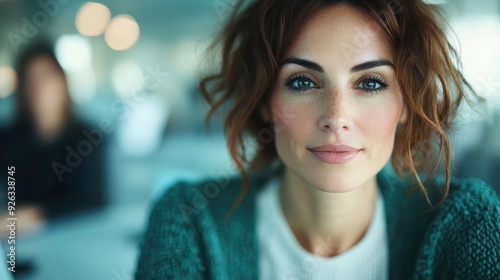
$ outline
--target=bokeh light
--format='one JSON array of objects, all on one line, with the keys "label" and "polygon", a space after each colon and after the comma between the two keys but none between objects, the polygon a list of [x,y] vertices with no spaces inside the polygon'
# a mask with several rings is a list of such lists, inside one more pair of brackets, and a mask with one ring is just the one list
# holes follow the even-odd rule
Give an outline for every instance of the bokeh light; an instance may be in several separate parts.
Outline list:
[{"label": "bokeh light", "polygon": [[77,14],[75,22],[77,29],[79,33],[85,36],[96,36],[100,35],[104,33],[105,29],[111,18],[111,14],[109,8],[103,4],[92,2],[87,2],[80,8]]},{"label": "bokeh light", "polygon": [[64,35],[59,38],[56,43],[55,48],[56,55],[62,67],[67,71],[72,71],[80,69],[89,67],[91,65],[92,49],[88,39],[79,35]]},{"label": "bokeh light", "polygon": [[135,88],[143,85],[144,76],[142,70],[138,64],[133,61],[122,61],[117,64],[113,67],[112,74],[112,80],[113,86],[116,91],[120,97],[124,98],[128,98],[133,93]]},{"label": "bokeh light", "polygon": [[65,71],[67,76],[70,95],[75,102],[81,104],[91,101],[94,97],[96,92],[96,79],[92,64],[92,48],[90,43],[87,38],[79,35],[64,35],[59,38],[56,43],[55,46],[56,57]]},{"label": "bokeh light", "polygon": [[500,21],[499,17],[482,15],[483,16],[472,16],[464,18],[459,21],[452,21],[453,29],[459,37],[454,39],[454,44],[459,52],[463,65],[463,71],[465,76],[477,92],[479,94],[487,99],[487,104],[492,108],[500,108],[500,98],[498,94],[498,89],[500,85],[499,76],[500,67],[498,63],[490,63],[500,61],[500,25]]},{"label": "bokeh light", "polygon": [[111,20],[107,26],[105,32],[105,40],[109,47],[114,50],[119,51],[126,50],[134,46],[138,39],[140,34],[140,29],[138,24],[132,16],[128,15],[118,15]]}]

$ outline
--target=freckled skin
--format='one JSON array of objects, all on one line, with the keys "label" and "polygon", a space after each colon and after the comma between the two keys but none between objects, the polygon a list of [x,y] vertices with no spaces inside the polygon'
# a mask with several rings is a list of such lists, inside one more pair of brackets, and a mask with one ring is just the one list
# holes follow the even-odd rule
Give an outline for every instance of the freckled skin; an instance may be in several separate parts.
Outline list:
[{"label": "freckled skin", "polygon": [[[406,120],[406,111],[394,69],[390,66],[380,66],[358,72],[350,72],[352,66],[371,60],[385,59],[394,63],[393,51],[390,43],[380,28],[367,16],[348,6],[338,5],[322,11],[311,18],[303,28],[289,50],[285,58],[294,57],[315,62],[323,68],[323,73],[306,68],[297,64],[286,64],[281,68],[279,77],[273,90],[269,106],[263,109],[262,116],[274,119],[276,131],[275,138],[277,151],[287,170],[285,180],[309,186],[318,190],[335,193],[349,192],[361,186],[376,184],[376,175],[388,161],[392,153],[397,124]],[[353,161],[343,164],[329,164],[316,159],[307,148],[322,145],[328,143],[342,143],[362,150]],[[289,77],[300,72],[317,87],[301,92],[294,92],[285,84]],[[365,92],[358,84],[372,76],[381,77],[389,86],[384,90],[373,93]]]}]

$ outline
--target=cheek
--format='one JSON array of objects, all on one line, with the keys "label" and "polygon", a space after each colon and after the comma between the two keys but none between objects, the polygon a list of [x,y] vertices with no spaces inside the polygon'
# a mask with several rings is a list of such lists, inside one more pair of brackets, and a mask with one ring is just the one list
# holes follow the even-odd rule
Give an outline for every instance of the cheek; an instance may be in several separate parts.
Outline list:
[{"label": "cheek", "polygon": [[307,133],[308,132],[314,117],[311,113],[315,111],[311,107],[306,104],[297,102],[288,102],[282,98],[277,98],[271,102],[272,114],[274,129],[277,135],[282,134],[292,137],[296,135]]},{"label": "cheek", "polygon": [[272,115],[274,125],[276,148],[281,158],[286,161],[286,159],[297,153],[301,153],[300,151],[310,136],[313,132],[314,118],[312,107],[304,103],[296,102],[292,102],[282,99],[276,99],[271,101]]},{"label": "cheek", "polygon": [[362,117],[362,123],[366,123],[366,130],[372,135],[381,137],[385,135],[390,134],[394,130],[397,125],[397,121],[398,119],[396,114],[392,114],[389,112],[384,112],[379,109],[375,109],[370,112],[365,113],[367,114],[362,114],[361,119]]},{"label": "cheek", "polygon": [[360,124],[363,125],[363,129],[367,138],[373,145],[379,147],[376,149],[385,152],[389,150],[392,152],[396,129],[400,118],[402,106],[395,104],[391,106],[373,107],[367,109],[367,111],[360,115]]}]

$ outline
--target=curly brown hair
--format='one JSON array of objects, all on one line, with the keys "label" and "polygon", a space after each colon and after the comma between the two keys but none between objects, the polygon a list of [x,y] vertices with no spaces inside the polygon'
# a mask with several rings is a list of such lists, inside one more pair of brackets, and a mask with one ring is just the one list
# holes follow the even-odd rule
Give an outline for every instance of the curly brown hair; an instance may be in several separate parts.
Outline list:
[{"label": "curly brown hair", "polygon": [[[408,113],[407,122],[397,131],[391,163],[396,173],[402,177],[412,175],[416,184],[431,205],[424,183],[418,174],[422,172],[430,179],[441,167],[445,177],[440,205],[447,196],[451,176],[450,145],[447,133],[453,126],[453,120],[459,106],[464,99],[469,102],[482,100],[473,90],[461,73],[459,56],[446,37],[444,16],[439,7],[417,0],[406,1],[383,0],[257,0],[247,4],[239,0],[224,28],[212,45],[212,50],[221,50],[220,68],[202,79],[199,85],[201,93],[211,106],[207,116],[207,123],[215,111],[225,104],[232,104],[225,121],[225,129],[229,151],[243,179],[243,191],[230,212],[236,208],[248,191],[248,170],[259,170],[270,166],[277,157],[274,139],[262,136],[270,130],[270,124],[262,120],[258,109],[267,104],[271,90],[276,80],[286,53],[302,27],[311,16],[320,10],[333,5],[342,4],[351,6],[371,16],[372,22],[382,28],[395,50],[395,70]],[[261,145],[253,159],[248,159],[244,141],[247,132]]]}]

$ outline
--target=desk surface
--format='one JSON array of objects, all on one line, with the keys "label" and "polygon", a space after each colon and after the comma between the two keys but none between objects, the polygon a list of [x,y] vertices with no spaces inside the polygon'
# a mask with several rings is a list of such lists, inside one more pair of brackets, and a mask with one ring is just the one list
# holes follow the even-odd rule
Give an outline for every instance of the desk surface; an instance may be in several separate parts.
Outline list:
[{"label": "desk surface", "polygon": [[33,262],[34,270],[30,273],[15,279],[45,280],[49,279],[56,280],[64,280],[68,279],[77,280],[99,279],[114,280],[132,280],[139,251],[139,239],[145,227],[149,210],[147,202],[144,203],[109,207],[101,211],[87,214],[49,224],[45,229],[38,233],[30,236],[18,236],[18,242],[17,253],[20,260]]}]

